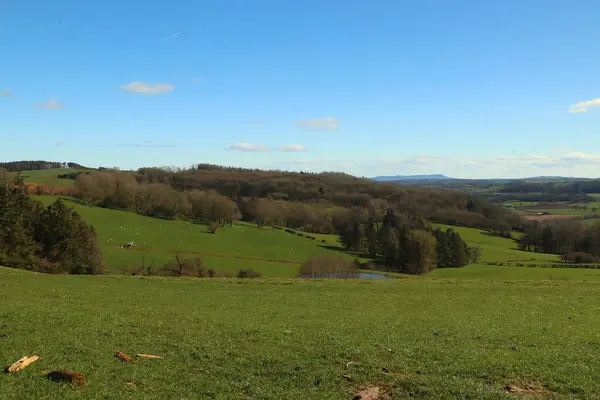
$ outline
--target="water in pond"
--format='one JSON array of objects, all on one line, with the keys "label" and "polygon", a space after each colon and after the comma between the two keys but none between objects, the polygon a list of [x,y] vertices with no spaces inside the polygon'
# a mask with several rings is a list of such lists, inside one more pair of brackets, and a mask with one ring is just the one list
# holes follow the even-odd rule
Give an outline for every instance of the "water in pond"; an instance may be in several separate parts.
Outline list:
[{"label": "water in pond", "polygon": [[300,278],[310,279],[311,278],[330,278],[353,279],[390,279],[387,275],[368,273],[359,273],[357,274],[332,274],[312,275],[308,275],[300,276]]}]

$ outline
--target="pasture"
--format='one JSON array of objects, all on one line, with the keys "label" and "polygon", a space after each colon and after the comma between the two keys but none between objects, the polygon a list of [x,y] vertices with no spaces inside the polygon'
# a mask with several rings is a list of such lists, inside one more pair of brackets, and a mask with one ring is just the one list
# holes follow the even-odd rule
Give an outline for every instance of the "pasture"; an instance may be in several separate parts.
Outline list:
[{"label": "pasture", "polygon": [[[321,235],[315,240],[267,227],[259,228],[252,224],[240,222],[219,229],[216,234],[211,234],[206,225],[183,221],[175,221],[156,219],[129,212],[82,205],[67,198],[62,198],[67,205],[74,208],[83,218],[95,228],[109,274],[122,274],[126,265],[139,264],[143,261],[147,264],[154,262],[155,267],[174,260],[175,254],[180,253],[182,257],[202,256],[207,268],[212,268],[217,271],[235,274],[240,268],[252,268],[267,277],[294,277],[297,273],[300,265],[314,256],[343,256],[353,261],[354,256],[344,253],[335,235]],[[47,205],[55,201],[57,197],[47,196],[31,196]],[[127,249],[119,247],[133,240],[138,247]]]},{"label": "pasture", "polygon": [[[377,386],[396,399],[506,399],[535,394],[536,398],[593,399],[600,397],[597,327],[600,323],[600,306],[596,299],[600,286],[597,282],[535,281],[466,281],[413,277],[401,279],[348,281],[332,280],[269,280],[158,278],[104,276],[52,276],[0,268],[0,361],[7,365],[25,355],[37,355],[41,358],[25,370],[12,374],[0,374],[2,400],[31,399],[257,399],[350,399],[363,387]],[[55,369],[71,369],[87,375],[87,386],[75,389],[66,384],[50,382],[43,374]],[[114,352],[158,354],[162,359],[123,362],[114,357]]]},{"label": "pasture", "polygon": [[[453,229],[460,234],[463,239],[470,245],[479,245],[482,251],[480,262],[492,262],[513,263],[522,262],[538,264],[545,264],[559,260],[558,256],[550,254],[527,252],[518,249],[518,244],[516,240],[509,239],[495,236],[484,230],[474,228],[462,227],[439,224],[431,224],[435,227],[445,230],[449,228]],[[517,238],[521,235],[515,235]]]},{"label": "pasture", "polygon": [[[84,169],[68,168],[60,168],[58,169],[50,169],[40,170],[22,171],[21,175],[26,183],[37,185],[41,185],[50,188],[70,188],[74,186],[75,180],[58,178],[56,177],[60,175],[85,171]],[[13,176],[15,174],[10,172],[9,176]]]}]

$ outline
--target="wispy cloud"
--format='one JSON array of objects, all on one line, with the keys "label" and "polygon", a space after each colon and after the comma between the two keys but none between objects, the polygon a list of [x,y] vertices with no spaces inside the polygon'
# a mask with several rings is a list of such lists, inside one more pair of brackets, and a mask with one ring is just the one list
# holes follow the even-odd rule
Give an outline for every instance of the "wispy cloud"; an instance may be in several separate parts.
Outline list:
[{"label": "wispy cloud", "polygon": [[122,91],[133,93],[149,95],[155,95],[167,93],[174,90],[175,86],[171,84],[161,83],[150,83],[138,81],[134,81],[124,85],[120,87]]},{"label": "wispy cloud", "polygon": [[6,89],[2,89],[1,91],[0,89],[0,96],[5,97],[7,97],[11,95],[11,94],[10,90]]},{"label": "wispy cloud", "polygon": [[176,32],[178,33],[175,33],[171,35],[165,37],[161,40],[167,40],[175,37],[181,34],[181,32]]},{"label": "wispy cloud", "polygon": [[296,124],[303,127],[314,129],[320,129],[333,130],[338,129],[339,125],[339,121],[333,117],[328,117],[324,118],[315,118],[307,120],[300,120],[296,121]]},{"label": "wispy cloud", "polygon": [[193,78],[192,79],[192,83],[197,83],[201,81],[201,78],[199,77],[195,77]]},{"label": "wispy cloud", "polygon": [[288,145],[284,145],[279,147],[279,150],[285,152],[306,152],[307,150],[304,146],[297,144],[290,144]]},{"label": "wispy cloud", "polygon": [[242,142],[237,142],[229,146],[226,150],[231,151],[257,152],[265,152],[269,151],[269,149],[266,145],[258,144],[253,144]]},{"label": "wispy cloud", "polygon": [[57,147],[61,147],[66,143],[59,141],[55,143],[55,146]]},{"label": "wispy cloud", "polygon": [[341,162],[338,164],[342,167],[350,167],[354,164],[352,162],[344,161],[345,162]]},{"label": "wispy cloud", "polygon": [[600,106],[600,98],[599,98],[587,101],[581,101],[569,106],[569,113],[583,113],[589,111],[590,108]]},{"label": "wispy cloud", "polygon": [[64,106],[53,99],[52,99],[45,103],[36,105],[37,109],[38,108],[49,110],[55,110],[62,109],[66,108]]},{"label": "wispy cloud", "polygon": [[568,149],[563,147],[556,147],[552,148],[552,151],[559,152],[563,152],[568,151]]}]

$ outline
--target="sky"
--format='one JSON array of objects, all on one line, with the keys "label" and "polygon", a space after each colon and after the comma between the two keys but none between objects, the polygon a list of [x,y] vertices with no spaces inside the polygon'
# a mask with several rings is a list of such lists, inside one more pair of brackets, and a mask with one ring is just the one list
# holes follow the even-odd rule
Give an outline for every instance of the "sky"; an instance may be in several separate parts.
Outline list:
[{"label": "sky", "polygon": [[146,166],[188,166],[198,163],[299,171],[340,171],[359,176],[427,174],[439,173],[458,178],[514,178],[545,175],[600,177],[600,32],[597,28],[600,4],[597,0],[415,1],[391,0],[355,0],[103,1],[5,1],[0,8],[0,161],[29,160],[74,161],[85,165],[135,169]]}]

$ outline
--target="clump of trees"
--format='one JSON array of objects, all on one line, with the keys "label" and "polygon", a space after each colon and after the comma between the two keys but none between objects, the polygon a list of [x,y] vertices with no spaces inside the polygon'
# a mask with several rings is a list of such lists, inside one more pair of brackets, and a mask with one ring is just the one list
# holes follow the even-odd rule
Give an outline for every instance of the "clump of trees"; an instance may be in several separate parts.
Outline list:
[{"label": "clump of trees", "polygon": [[[180,191],[170,186],[159,183],[140,184],[133,173],[113,171],[104,171],[78,175],[76,182],[77,196],[89,204],[103,207],[129,210],[153,217],[167,219],[189,218],[196,220],[215,221],[221,226],[241,218],[237,204],[213,190],[204,191],[200,190]],[[211,230],[217,232],[216,228]]]},{"label": "clump of trees", "polygon": [[83,169],[87,168],[77,163],[69,162],[55,162],[39,160],[33,161],[22,161],[4,162],[0,163],[0,168],[6,169],[9,172],[13,172],[35,170],[55,169],[64,168],[78,168]]},{"label": "clump of trees", "polygon": [[298,273],[298,277],[325,278],[335,277],[338,278],[347,278],[356,276],[359,272],[356,263],[351,262],[340,256],[339,257],[323,256],[315,256],[302,265]]},{"label": "clump of trees", "polygon": [[46,273],[89,274],[101,274],[104,270],[101,252],[98,245],[95,231],[72,209],[68,207],[59,199],[52,204],[46,207],[30,198],[22,177],[18,173],[11,183],[5,173],[0,179],[0,265]]},{"label": "clump of trees", "polygon": [[562,255],[564,260],[576,263],[598,262],[595,260],[600,257],[600,224],[586,225],[580,220],[558,220],[553,220],[538,222],[534,222],[525,229],[525,234],[520,240],[519,247],[524,250],[537,252],[550,253]]},{"label": "clump of trees", "polygon": [[373,259],[379,259],[394,272],[401,272],[413,274],[424,274],[436,268],[461,267],[473,262],[477,262],[481,254],[480,248],[468,246],[456,231],[449,229],[445,231],[431,229],[424,219],[408,215],[397,214],[393,210],[389,209],[384,212],[382,208],[374,209],[366,212],[359,208],[352,208],[343,213],[336,215],[334,224],[339,233],[342,244],[351,251],[364,254]]}]

